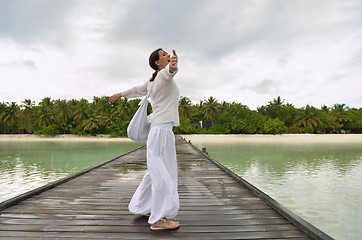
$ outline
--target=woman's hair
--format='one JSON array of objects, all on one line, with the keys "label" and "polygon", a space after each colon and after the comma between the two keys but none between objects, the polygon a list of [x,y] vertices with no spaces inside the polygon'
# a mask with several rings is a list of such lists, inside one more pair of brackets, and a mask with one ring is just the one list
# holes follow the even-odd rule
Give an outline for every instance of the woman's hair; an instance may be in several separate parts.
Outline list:
[{"label": "woman's hair", "polygon": [[149,64],[151,68],[155,70],[155,71],[152,76],[150,80],[152,82],[155,78],[157,75],[158,67],[156,63],[155,62],[159,60],[159,51],[163,49],[161,48],[159,48],[157,49],[150,54],[149,59]]}]

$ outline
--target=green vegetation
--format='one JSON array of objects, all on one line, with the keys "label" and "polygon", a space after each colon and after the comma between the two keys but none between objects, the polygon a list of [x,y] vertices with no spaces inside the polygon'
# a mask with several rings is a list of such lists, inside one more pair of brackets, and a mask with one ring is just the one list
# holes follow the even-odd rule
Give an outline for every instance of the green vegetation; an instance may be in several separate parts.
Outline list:
[{"label": "green vegetation", "polygon": [[[175,128],[175,133],[194,134],[271,134],[294,133],[362,133],[362,109],[349,108],[344,104],[336,104],[330,107],[324,106],[318,108],[308,105],[302,108],[296,108],[279,97],[275,98],[266,105],[261,106],[252,111],[248,106],[238,103],[218,102],[216,98],[211,97],[194,105],[188,97],[181,97],[179,108],[181,125]],[[107,97],[94,97],[92,103],[85,99],[75,100],[56,100],[46,97],[37,106],[33,100],[25,99],[20,106],[14,102],[9,103],[0,102],[0,134],[23,134],[28,133],[42,135],[74,134],[79,135],[90,135],[107,134],[113,136],[125,136],[128,124],[138,107],[139,99],[128,100],[123,98],[110,105]],[[202,121],[202,128],[199,121]]]}]

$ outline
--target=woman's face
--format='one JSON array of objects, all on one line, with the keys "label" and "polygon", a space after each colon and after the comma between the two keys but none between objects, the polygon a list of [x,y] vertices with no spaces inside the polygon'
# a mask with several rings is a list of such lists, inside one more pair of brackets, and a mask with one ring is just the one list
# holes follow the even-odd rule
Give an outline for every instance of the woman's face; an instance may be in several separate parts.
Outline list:
[{"label": "woman's face", "polygon": [[159,60],[155,62],[158,65],[159,69],[163,69],[164,68],[169,64],[170,60],[170,55],[168,53],[161,49],[161,51],[160,49],[158,53],[159,55]]}]

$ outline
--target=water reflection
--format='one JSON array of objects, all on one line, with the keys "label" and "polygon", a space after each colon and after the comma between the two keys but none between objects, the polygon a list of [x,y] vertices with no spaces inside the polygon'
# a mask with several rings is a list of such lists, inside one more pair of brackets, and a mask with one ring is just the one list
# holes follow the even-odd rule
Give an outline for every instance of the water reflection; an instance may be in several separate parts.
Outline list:
[{"label": "water reflection", "polygon": [[[330,235],[337,239],[360,239],[362,222],[361,212],[362,188],[362,145],[358,143],[348,143],[340,142],[336,143],[280,142],[264,142],[226,141],[215,142],[215,140],[208,142],[208,135],[201,139],[188,138],[199,147],[207,147],[210,156],[217,160],[288,208]],[[226,140],[225,135],[221,139]]]},{"label": "water reflection", "polygon": [[79,171],[98,164],[107,160],[111,159],[135,148],[140,145],[130,142],[61,142],[53,141],[41,142],[17,141],[7,142],[1,141],[0,144],[0,202],[30,190],[54,181]]},{"label": "water reflection", "polygon": [[124,163],[113,164],[112,167],[122,174],[127,174],[131,172],[138,172],[142,171],[142,172],[147,170],[147,164],[146,159],[142,159],[144,160],[140,160]]},{"label": "water reflection", "polygon": [[349,144],[344,146],[336,145],[307,145],[285,144],[280,145],[260,144],[246,144],[244,143],[239,145],[235,144],[222,145],[218,144],[209,144],[208,149],[215,159],[226,161],[228,165],[242,173],[256,166],[270,172],[271,176],[275,175],[278,177],[289,172],[293,172],[297,169],[302,168],[307,171],[314,172],[318,169],[322,169],[328,165],[338,171],[338,175],[347,175],[356,166],[360,163],[362,158],[361,153],[361,146],[357,144]]}]

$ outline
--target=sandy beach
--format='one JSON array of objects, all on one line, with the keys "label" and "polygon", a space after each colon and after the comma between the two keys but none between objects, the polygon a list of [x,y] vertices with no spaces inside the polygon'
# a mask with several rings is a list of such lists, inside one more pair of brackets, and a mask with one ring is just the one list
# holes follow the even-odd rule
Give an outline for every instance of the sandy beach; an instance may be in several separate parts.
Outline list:
[{"label": "sandy beach", "polygon": [[40,136],[25,134],[24,135],[20,134],[15,134],[13,135],[0,135],[0,142],[22,141],[67,141],[65,142],[74,141],[84,141],[82,142],[91,141],[96,141],[123,142],[132,142],[132,140],[131,140],[126,137],[110,137],[105,135],[93,136],[88,136],[66,135],[60,135],[52,137]]},{"label": "sandy beach", "polygon": [[362,143],[362,134],[300,134],[284,134],[280,135],[180,135],[187,140],[198,142],[203,140],[203,138],[207,138],[207,142],[221,142],[219,141],[228,142],[238,142],[238,143],[242,142],[251,143],[255,142],[268,143],[331,143]]},{"label": "sandy beach", "polygon": [[[347,143],[362,143],[362,134],[320,134],[316,135],[312,134],[285,134],[281,135],[179,135],[187,140],[194,141],[201,141],[204,139],[210,142],[218,142],[222,141],[229,142],[257,142],[274,143],[272,142],[281,143],[336,143],[340,142]],[[85,141],[93,141],[126,142],[133,142],[126,137],[110,137],[106,135],[94,136],[61,135],[50,137],[32,135],[28,135],[0,135],[0,142],[21,141]]]}]

